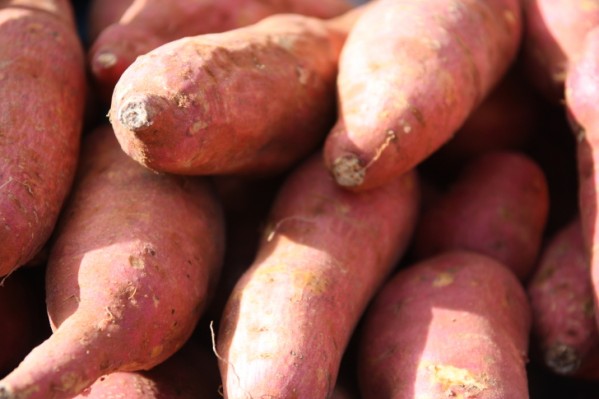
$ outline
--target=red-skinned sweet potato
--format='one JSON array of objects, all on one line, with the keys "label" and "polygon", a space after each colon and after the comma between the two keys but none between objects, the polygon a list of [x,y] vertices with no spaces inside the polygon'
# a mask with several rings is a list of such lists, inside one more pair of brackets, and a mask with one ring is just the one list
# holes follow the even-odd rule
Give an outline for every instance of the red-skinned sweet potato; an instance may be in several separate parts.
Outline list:
[{"label": "red-skinned sweet potato", "polygon": [[214,288],[222,261],[224,241],[224,223],[220,206],[207,181],[153,173],[135,163],[122,152],[109,126],[104,126],[86,136],[79,176],[70,201],[63,213],[49,257],[46,274],[46,303],[54,334],[30,352],[16,369],[0,381],[0,399],[60,399],[75,396],[102,375],[113,372],[148,369],[162,362],[180,348],[190,336]]},{"label": "red-skinned sweet potato", "polygon": [[362,399],[451,398],[502,399],[528,399],[526,364],[531,319],[530,308],[523,286],[505,266],[490,257],[466,251],[450,251],[408,266],[397,273],[379,292],[365,316],[360,333],[358,371]]},{"label": "red-skinned sweet potato", "polygon": [[344,0],[267,0],[210,0],[206,1],[188,0],[134,0],[118,22],[104,29],[92,46],[89,52],[89,60],[94,77],[108,101],[111,92],[121,75],[138,57],[166,43],[185,37],[227,31],[255,23],[268,16],[279,13],[293,13],[322,18],[334,17],[350,9],[352,4]]},{"label": "red-skinned sweet potato", "polygon": [[392,179],[417,165],[448,141],[469,115],[503,76],[515,57],[520,42],[521,24],[520,5],[518,0],[495,0],[482,2],[475,0],[441,0],[411,1],[381,0],[364,12],[349,33],[339,60],[338,88],[339,118],[326,140],[324,150],[325,162],[340,185],[356,191],[372,188]]},{"label": "red-skinned sweet potato", "polygon": [[252,179],[234,178],[215,176],[213,180],[221,203],[225,211],[226,225],[226,248],[221,275],[215,295],[204,316],[210,320],[219,320],[230,293],[241,276],[250,266],[256,255],[260,241],[260,236],[265,227],[272,202],[285,176],[283,175],[273,179]]},{"label": "red-skinned sweet potato", "polygon": [[83,50],[76,32],[70,3],[65,0],[5,0],[0,2],[0,110],[0,214],[0,277],[8,274],[34,257],[50,236],[64,201],[70,189],[76,168],[86,95],[84,57]]},{"label": "red-skinned sweet potato", "polygon": [[595,0],[523,0],[524,9],[525,29],[523,37],[523,62],[524,70],[528,78],[545,98],[554,103],[560,103],[564,98],[564,83],[569,65],[573,59],[577,57],[583,45],[585,35],[599,23],[599,1]]},{"label": "red-skinned sweet potato", "polygon": [[416,258],[422,259],[453,249],[471,250],[494,258],[511,269],[520,279],[525,280],[536,266],[549,213],[549,198],[548,183],[542,169],[529,157],[524,153],[512,151],[497,151],[484,154],[468,163],[454,182],[450,184],[448,190],[440,195],[423,214],[417,228],[413,242],[413,253]]},{"label": "red-skinned sweet potato", "polygon": [[533,319],[533,342],[540,355],[540,361],[554,373],[571,376],[581,376],[599,365],[599,334],[595,319],[593,292],[590,275],[590,264],[582,238],[580,222],[578,217],[558,230],[544,248],[538,266],[527,287],[531,303]]},{"label": "red-skinned sweet potato", "polygon": [[[576,58],[569,67],[565,84],[565,91],[567,110],[577,141],[578,197],[583,239],[591,266],[591,275],[594,293],[595,309],[599,304],[599,261],[597,252],[599,240],[599,217],[598,213],[599,195],[598,183],[599,177],[597,170],[599,163],[599,113],[596,108],[599,98],[599,27],[589,32],[586,37],[584,46],[580,53],[580,57]],[[595,312],[596,320],[599,326],[599,312]]]},{"label": "red-skinned sweet potato", "polygon": [[[346,34],[354,19],[347,17],[359,12],[360,8],[329,23],[302,15],[285,14],[269,17],[254,25],[227,32],[183,38],[160,47],[137,59],[122,76],[115,88],[109,117],[122,148],[132,158],[149,168],[157,171],[191,175],[221,174],[271,175],[285,170],[317,148],[334,122],[335,116],[335,78],[337,70],[337,58]],[[343,30],[339,21],[347,22]]]},{"label": "red-skinned sweet potato", "polygon": [[406,249],[417,218],[419,193],[416,174],[411,171],[377,190],[356,194],[338,187],[322,163],[321,154],[317,153],[292,173],[280,190],[270,214],[270,227],[265,232],[256,259],[234,288],[223,313],[218,332],[217,347],[225,397],[229,399],[254,397],[295,398],[326,398],[332,395],[339,370],[342,356],[355,327],[368,302]]}]

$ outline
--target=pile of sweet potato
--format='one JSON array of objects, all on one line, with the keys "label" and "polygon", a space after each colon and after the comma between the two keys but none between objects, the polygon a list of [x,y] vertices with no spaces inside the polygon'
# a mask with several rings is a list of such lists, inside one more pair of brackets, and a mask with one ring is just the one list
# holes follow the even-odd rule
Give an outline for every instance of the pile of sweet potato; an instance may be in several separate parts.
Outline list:
[{"label": "pile of sweet potato", "polygon": [[230,399],[442,399],[597,398],[599,390],[599,190],[599,0],[182,0],[0,0],[0,399],[190,399],[223,397]]}]

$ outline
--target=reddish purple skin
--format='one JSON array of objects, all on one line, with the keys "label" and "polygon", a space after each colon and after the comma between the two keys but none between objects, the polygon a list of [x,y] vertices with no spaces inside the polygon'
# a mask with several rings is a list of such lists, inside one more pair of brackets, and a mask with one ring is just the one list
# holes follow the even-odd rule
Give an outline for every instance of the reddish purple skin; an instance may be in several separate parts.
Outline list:
[{"label": "reddish purple skin", "polygon": [[[245,175],[272,175],[284,171],[314,150],[323,139],[335,118],[335,80],[338,54],[346,34],[338,29],[330,29],[323,21],[298,15],[285,14],[271,17],[249,27],[222,33],[184,38],[164,45],[137,59],[123,75],[115,89],[109,116],[122,149],[136,161],[151,169],[164,172],[192,175],[238,174]],[[145,126],[132,125],[130,118],[145,122]]]},{"label": "reddish purple skin", "polygon": [[501,150],[523,150],[531,144],[533,136],[540,128],[543,115],[541,111],[541,103],[522,74],[513,68],[508,75],[501,80],[499,84],[469,116],[453,137],[427,160],[428,167],[432,167],[438,174],[451,172],[463,167],[465,163],[487,152]]},{"label": "reddish purple skin", "polygon": [[538,266],[527,288],[533,312],[533,329],[535,346],[540,351],[541,359],[550,370],[558,374],[580,376],[592,368],[599,365],[599,335],[595,321],[593,298],[593,290],[590,277],[590,264],[583,242],[580,222],[578,218],[560,229],[545,246]]},{"label": "reddish purple skin", "polygon": [[471,250],[494,258],[511,269],[521,280],[525,280],[534,269],[540,249],[549,211],[549,200],[548,183],[542,170],[533,160],[523,153],[511,151],[496,151],[481,155],[465,165],[461,173],[445,193],[441,194],[423,214],[418,226],[413,243],[415,257],[421,259],[450,250],[459,249]]},{"label": "reddish purple skin", "polygon": [[211,295],[220,271],[224,249],[224,223],[220,206],[210,186],[203,180],[156,174],[140,166],[122,153],[111,129],[105,125],[87,135],[78,177],[69,202],[62,214],[46,269],[46,301],[53,334],[33,350],[15,370],[0,382],[0,399],[65,399],[76,395],[102,375],[117,371],[136,371],[150,368],[160,363],[179,349],[190,336]]},{"label": "reddish purple skin", "polygon": [[367,304],[406,249],[417,218],[419,191],[415,172],[410,172],[378,190],[357,194],[339,188],[327,172],[318,153],[290,175],[275,200],[267,228],[255,261],[237,283],[224,310],[217,338],[218,351],[223,359],[220,364],[225,396],[229,399],[253,397],[294,398],[327,398],[331,396],[335,385],[343,352],[356,325]]},{"label": "reddish purple skin", "polygon": [[86,93],[83,50],[73,23],[71,5],[65,1],[20,1],[18,6],[11,7],[13,1],[0,7],[0,108],[0,214],[0,277],[8,274],[34,257],[50,236],[71,185],[77,162]]},{"label": "reddish purple skin", "polygon": [[391,278],[379,292],[365,316],[358,344],[358,375],[362,399],[437,398],[528,399],[526,364],[531,320],[530,307],[523,287],[515,277],[504,265],[489,257],[466,251],[450,251],[408,266]]},{"label": "reddish purple skin", "polygon": [[166,43],[185,37],[228,31],[255,23],[271,15],[279,13],[292,13],[324,18],[331,18],[349,10],[353,5],[345,0],[292,0],[217,0],[199,1],[177,0],[157,0],[151,1],[135,0],[116,21],[102,30],[94,41],[88,55],[93,75],[106,100],[110,100],[110,94],[124,71],[140,56]]},{"label": "reddish purple skin", "polygon": [[[592,282],[594,295],[595,309],[599,301],[599,263],[597,259],[597,251],[599,239],[599,218],[597,211],[599,200],[598,190],[599,176],[596,171],[599,164],[599,113],[597,109],[599,98],[599,37],[599,29],[594,29],[588,33],[580,57],[571,65],[565,82],[566,92],[566,106],[577,142],[578,194],[580,217],[585,248],[590,257]],[[599,315],[595,312],[596,321],[599,326]]]},{"label": "reddish purple skin", "polygon": [[526,27],[522,43],[522,55],[524,70],[529,80],[548,101],[558,104],[564,100],[564,84],[569,66],[578,55],[583,45],[585,35],[599,23],[599,1],[595,0],[523,0],[523,7]]},{"label": "reddish purple skin", "polygon": [[[455,132],[504,74],[516,54],[520,40],[521,27],[520,4],[514,0],[497,0],[481,2],[474,0],[456,0],[398,1],[384,0],[376,3],[358,20],[348,36],[340,57],[338,80],[339,118],[325,142],[324,156],[327,166],[336,177],[339,184],[356,191],[365,190],[381,185],[417,165],[450,139]],[[348,156],[355,157],[359,163],[355,168],[354,179],[340,172],[338,162]],[[362,171],[364,176],[356,178]]]}]

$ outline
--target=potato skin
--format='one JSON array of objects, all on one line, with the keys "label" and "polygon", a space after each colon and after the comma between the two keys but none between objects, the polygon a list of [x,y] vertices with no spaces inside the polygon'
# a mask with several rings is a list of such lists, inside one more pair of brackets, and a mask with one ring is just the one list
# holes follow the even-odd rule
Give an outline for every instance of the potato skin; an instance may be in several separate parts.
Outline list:
[{"label": "potato skin", "polygon": [[391,278],[379,292],[365,316],[358,344],[358,375],[362,399],[391,399],[410,398],[427,399],[451,397],[485,399],[528,399],[527,377],[525,368],[531,319],[529,303],[522,285],[506,267],[492,258],[469,251],[449,251],[408,266]]},{"label": "potato skin", "polygon": [[[87,16],[86,32],[88,41],[94,42],[97,38],[106,28],[119,21],[128,8],[133,4],[134,0],[88,0],[89,6]],[[151,2],[147,4],[153,4]]]},{"label": "potato skin", "polygon": [[226,305],[219,328],[217,342],[225,398],[269,397],[278,398],[327,398],[331,396],[336,382],[342,355],[360,316],[371,298],[406,249],[417,218],[419,190],[416,173],[411,171],[385,186],[367,193],[351,193],[338,187],[322,163],[321,154],[317,153],[292,173],[279,192],[270,215],[270,226],[265,233],[255,261],[237,283]]},{"label": "potato skin", "polygon": [[577,57],[583,46],[585,35],[599,23],[599,1],[595,0],[523,0],[523,6],[525,21],[525,32],[523,36],[523,60],[524,70],[529,80],[546,99],[556,104],[562,103],[564,97],[564,83],[570,63]]},{"label": "potato skin", "polygon": [[15,370],[0,382],[0,399],[57,399],[73,397],[102,375],[112,372],[148,369],[163,361],[179,349],[190,336],[209,299],[220,270],[224,249],[224,223],[221,209],[209,185],[203,180],[156,174],[138,165],[122,153],[109,126],[103,126],[86,136],[78,179],[69,203],[63,213],[49,257],[46,274],[46,301],[51,324],[54,330],[52,336],[34,349]]},{"label": "potato skin", "polygon": [[515,151],[495,151],[481,155],[466,164],[454,182],[449,187],[423,214],[416,231],[413,244],[415,257],[421,259],[453,249],[462,249],[474,251],[495,258],[508,267],[523,281],[527,278],[536,266],[549,213],[549,194],[548,183],[543,171],[535,161],[524,153]]},{"label": "potato skin", "polygon": [[92,72],[105,99],[109,101],[112,91],[123,72],[140,56],[162,45],[180,38],[204,34],[222,32],[253,24],[271,15],[281,13],[291,13],[323,18],[331,18],[351,9],[351,4],[345,0],[213,0],[194,1],[184,0],[134,0],[117,22],[103,29],[91,47],[88,57]]},{"label": "potato skin", "polygon": [[554,373],[572,376],[583,376],[599,366],[599,334],[595,319],[593,292],[590,275],[590,262],[584,246],[579,218],[575,218],[557,231],[544,248],[538,266],[527,287],[532,309],[534,345],[539,352],[541,362]]},{"label": "potato skin", "polygon": [[508,73],[485,99],[473,111],[451,139],[437,151],[424,161],[424,166],[440,179],[454,174],[468,162],[486,152],[505,150],[524,150],[531,147],[536,134],[540,130],[545,116],[541,101],[535,93],[528,81],[516,67],[512,67]]},{"label": "potato skin", "polygon": [[188,37],[166,44],[137,59],[119,80],[114,92],[109,117],[121,146],[126,153],[144,166],[157,171],[187,175],[232,174],[272,175],[285,170],[314,151],[334,122],[336,61],[345,35],[338,30],[331,30],[320,20],[298,15],[282,14],[265,19],[255,25],[217,34]]},{"label": "potato skin", "polygon": [[376,3],[360,17],[349,34],[340,57],[337,82],[339,103],[339,118],[325,141],[324,160],[339,184],[349,189],[357,191],[375,187],[416,166],[451,138],[470,113],[483,99],[504,74],[517,52],[521,34],[520,3],[514,0],[477,1],[473,0],[443,0],[409,1],[383,0]]},{"label": "potato skin", "polygon": [[[586,250],[590,258],[595,310],[599,301],[599,264],[597,260],[597,251],[599,239],[599,225],[598,206],[599,202],[598,187],[599,177],[597,173],[599,141],[599,114],[596,108],[599,98],[599,46],[599,29],[595,28],[587,34],[583,48],[580,55],[570,66],[565,83],[566,93],[566,106],[576,139],[577,147],[578,197],[583,239]],[[596,321],[599,326],[599,314],[595,312]]]},{"label": "potato skin", "polygon": [[71,185],[77,162],[86,93],[83,50],[74,26],[71,7],[68,1],[9,1],[0,3],[0,106],[0,243],[0,277],[8,274],[34,257],[50,236]]}]

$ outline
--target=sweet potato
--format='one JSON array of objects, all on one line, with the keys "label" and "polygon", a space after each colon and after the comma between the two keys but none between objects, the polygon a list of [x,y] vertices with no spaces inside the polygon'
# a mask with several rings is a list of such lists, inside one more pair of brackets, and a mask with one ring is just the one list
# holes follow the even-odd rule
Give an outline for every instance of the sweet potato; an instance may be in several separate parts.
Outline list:
[{"label": "sweet potato", "polygon": [[450,251],[408,266],[392,277],[379,292],[365,316],[360,333],[358,371],[360,389],[363,399],[437,398],[528,399],[526,364],[531,319],[530,308],[523,286],[503,264],[487,256],[466,251]]},{"label": "sweet potato", "polygon": [[184,37],[210,33],[223,32],[255,23],[268,16],[279,13],[293,13],[322,18],[329,18],[340,14],[350,9],[353,5],[345,0],[203,0],[134,0],[118,22],[104,29],[93,44],[89,52],[89,60],[93,75],[108,100],[117,81],[126,68],[134,62],[136,58],[164,44]]},{"label": "sweet potato", "polygon": [[118,22],[132,4],[134,0],[88,0],[88,7],[85,32],[89,42],[94,42],[102,31],[108,27]]},{"label": "sweet potato", "polygon": [[406,249],[417,218],[419,189],[415,172],[409,172],[377,190],[359,194],[349,192],[338,187],[322,163],[321,154],[317,153],[289,176],[275,200],[266,230],[255,261],[237,283],[225,307],[218,331],[217,348],[225,398],[327,398],[332,395],[344,350],[355,327],[368,302]]},{"label": "sweet potato", "polygon": [[213,181],[221,203],[225,211],[226,225],[226,247],[221,274],[214,297],[205,313],[205,317],[214,320],[220,319],[227,300],[236,283],[255,258],[260,241],[260,234],[265,227],[272,202],[285,176],[279,176],[275,179],[247,179],[223,177],[215,177]]},{"label": "sweet potato", "polygon": [[0,278],[33,258],[50,236],[72,183],[77,161],[86,93],[83,49],[76,32],[70,3],[66,0],[5,0],[0,2],[0,154],[0,244]]},{"label": "sweet potato", "polygon": [[545,246],[539,264],[527,288],[531,303],[533,319],[533,332],[535,348],[540,352],[541,362],[555,373],[565,375],[582,375],[590,369],[599,365],[599,334],[595,319],[589,260],[583,243],[579,219],[577,218],[560,229]]},{"label": "sweet potato", "polygon": [[572,60],[576,58],[582,47],[585,35],[599,23],[599,0],[523,0],[524,9],[525,29],[523,37],[523,66],[528,78],[545,98],[554,103],[560,103],[564,98],[564,83],[568,67]]},{"label": "sweet potato", "polygon": [[327,137],[324,149],[324,160],[339,184],[353,190],[364,190],[378,186],[414,167],[447,142],[475,108],[505,74],[516,54],[521,36],[521,16],[519,0],[434,0],[416,1],[380,0],[364,12],[349,34],[340,57],[338,80],[339,116],[336,124]]},{"label": "sweet potato", "polygon": [[211,189],[203,180],[155,174],[133,162],[121,151],[111,129],[104,126],[86,136],[79,176],[72,197],[61,218],[49,257],[46,274],[46,301],[53,333],[48,339],[32,350],[16,369],[0,382],[0,399],[60,399],[74,396],[105,374],[118,371],[133,371],[151,368],[163,361],[181,347],[191,334],[211,294],[222,262],[224,238],[222,211]]},{"label": "sweet potato", "polygon": [[[597,257],[597,251],[599,240],[599,215],[597,214],[599,201],[599,190],[597,186],[599,179],[597,171],[599,163],[599,112],[597,112],[597,105],[599,98],[599,27],[588,32],[580,57],[575,59],[569,67],[565,84],[565,95],[568,114],[572,124],[577,141],[578,195],[582,232],[585,248],[590,258],[592,281],[594,293],[595,309],[599,303],[599,261]],[[599,318],[596,311],[596,320],[599,326]]]},{"label": "sweet potato", "polygon": [[446,192],[442,194],[423,214],[416,231],[413,244],[415,258],[421,259],[450,250],[459,249],[469,250],[484,254],[496,259],[508,267],[522,280],[526,279],[534,269],[541,246],[549,211],[548,183],[542,170],[533,160],[523,153],[511,151],[497,151],[484,154],[468,163]]},{"label": "sweet potato", "polygon": [[318,19],[292,14],[282,14],[267,18],[251,26],[221,33],[184,38],[164,45],[137,59],[122,76],[115,88],[109,116],[118,139],[124,151],[135,160],[153,170],[179,174],[272,174],[285,170],[315,149],[332,125],[335,117],[335,84],[337,57],[352,19],[344,19],[349,24],[344,31],[338,22],[328,24]]}]

